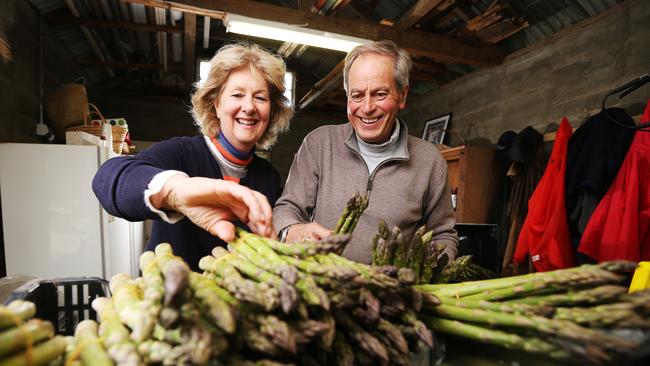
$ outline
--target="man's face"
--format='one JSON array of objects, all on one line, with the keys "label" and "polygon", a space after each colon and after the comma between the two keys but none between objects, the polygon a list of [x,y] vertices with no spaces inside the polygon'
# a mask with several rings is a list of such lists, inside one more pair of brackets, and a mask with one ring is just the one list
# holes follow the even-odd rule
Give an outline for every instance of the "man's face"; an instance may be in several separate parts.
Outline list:
[{"label": "man's face", "polygon": [[407,91],[399,92],[396,86],[394,75],[394,62],[391,57],[376,53],[363,53],[353,63],[349,71],[348,82],[347,116],[357,135],[364,141],[370,143],[381,143],[388,140],[394,127],[398,111],[405,108],[405,103]]}]

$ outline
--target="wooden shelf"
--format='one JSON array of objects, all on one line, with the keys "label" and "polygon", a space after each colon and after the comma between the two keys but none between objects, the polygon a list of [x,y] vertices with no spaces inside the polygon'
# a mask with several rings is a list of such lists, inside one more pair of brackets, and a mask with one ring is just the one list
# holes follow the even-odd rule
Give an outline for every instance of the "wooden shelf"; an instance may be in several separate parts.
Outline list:
[{"label": "wooden shelf", "polygon": [[494,158],[495,148],[461,146],[440,151],[448,165],[448,179],[451,189],[457,191],[456,206],[456,222],[461,223],[477,223],[481,224],[490,223],[490,212],[499,187],[498,166]]}]

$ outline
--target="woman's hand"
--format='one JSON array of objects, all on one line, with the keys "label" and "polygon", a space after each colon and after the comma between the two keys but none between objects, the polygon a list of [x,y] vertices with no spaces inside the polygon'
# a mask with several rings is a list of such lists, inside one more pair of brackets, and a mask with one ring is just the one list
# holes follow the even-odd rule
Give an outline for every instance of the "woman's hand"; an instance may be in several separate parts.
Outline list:
[{"label": "woman's hand", "polygon": [[277,238],[272,223],[272,209],[266,197],[262,194],[233,182],[223,180],[198,177],[187,177],[179,174],[172,177],[166,182],[161,191],[151,197],[151,202],[154,207],[164,210],[173,210],[179,212],[190,219],[193,223],[225,241],[232,241],[235,237],[235,227],[231,221],[238,220],[246,224],[253,232],[266,237]]},{"label": "woman's hand", "polygon": [[331,231],[325,228],[321,225],[315,222],[304,224],[295,224],[291,226],[288,230],[286,238],[286,243],[295,242],[299,242],[315,240],[321,240],[332,234]]}]

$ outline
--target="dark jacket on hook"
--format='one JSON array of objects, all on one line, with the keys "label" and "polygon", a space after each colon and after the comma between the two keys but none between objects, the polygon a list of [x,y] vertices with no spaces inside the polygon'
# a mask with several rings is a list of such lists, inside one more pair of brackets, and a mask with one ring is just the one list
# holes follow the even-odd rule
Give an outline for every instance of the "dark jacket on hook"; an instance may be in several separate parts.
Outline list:
[{"label": "dark jacket on hook", "polygon": [[[565,185],[566,184],[565,202],[569,224],[569,229],[573,237],[579,237],[599,201],[600,201],[613,181],[619,169],[628,150],[634,134],[633,130],[624,128],[611,121],[605,113],[601,112],[591,117],[575,131],[570,140],[567,152]],[[608,108],[609,113],[620,122],[626,125],[633,126],[635,122],[620,108]]]}]

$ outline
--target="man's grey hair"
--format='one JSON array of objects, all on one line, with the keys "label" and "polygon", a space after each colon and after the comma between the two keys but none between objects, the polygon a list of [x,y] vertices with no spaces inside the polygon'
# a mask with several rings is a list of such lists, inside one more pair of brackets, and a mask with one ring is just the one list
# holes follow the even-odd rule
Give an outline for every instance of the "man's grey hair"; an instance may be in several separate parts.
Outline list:
[{"label": "man's grey hair", "polygon": [[360,45],[351,50],[347,55],[345,59],[345,64],[343,72],[343,77],[344,87],[347,96],[349,91],[348,84],[350,69],[353,63],[361,54],[368,53],[376,53],[388,56],[394,58],[394,77],[398,91],[403,92],[409,88],[409,76],[412,66],[412,62],[410,54],[405,50],[397,46],[393,41],[387,40],[383,40]]}]

